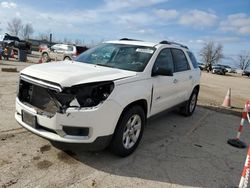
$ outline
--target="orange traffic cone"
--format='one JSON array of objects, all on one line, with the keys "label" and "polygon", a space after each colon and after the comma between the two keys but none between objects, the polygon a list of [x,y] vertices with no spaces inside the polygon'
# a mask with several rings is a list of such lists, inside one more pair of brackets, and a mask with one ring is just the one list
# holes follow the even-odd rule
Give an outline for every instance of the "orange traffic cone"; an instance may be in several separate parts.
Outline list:
[{"label": "orange traffic cone", "polygon": [[227,108],[231,108],[231,88],[229,88],[227,92],[227,95],[226,95],[223,103],[222,106]]}]

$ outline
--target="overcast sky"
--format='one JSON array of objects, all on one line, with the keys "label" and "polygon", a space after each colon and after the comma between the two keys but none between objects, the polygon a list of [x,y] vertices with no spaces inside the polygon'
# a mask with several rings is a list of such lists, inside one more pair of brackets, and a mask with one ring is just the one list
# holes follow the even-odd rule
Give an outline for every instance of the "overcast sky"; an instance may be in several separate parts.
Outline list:
[{"label": "overcast sky", "polygon": [[39,35],[41,33],[51,32],[55,38],[60,39],[68,38],[74,40],[77,38],[85,41],[89,43],[93,40],[95,41],[115,39],[127,37],[157,42],[166,39],[184,43],[197,53],[204,42],[211,40],[224,44],[224,53],[227,55],[235,55],[244,50],[250,51],[250,0],[211,0],[207,1],[197,0],[93,0],[89,1],[85,0],[45,0],[41,1],[25,0],[14,0],[12,1],[0,1],[0,24],[1,32],[6,32],[6,23],[15,17],[21,18],[24,23],[32,23],[35,31],[34,36]]}]

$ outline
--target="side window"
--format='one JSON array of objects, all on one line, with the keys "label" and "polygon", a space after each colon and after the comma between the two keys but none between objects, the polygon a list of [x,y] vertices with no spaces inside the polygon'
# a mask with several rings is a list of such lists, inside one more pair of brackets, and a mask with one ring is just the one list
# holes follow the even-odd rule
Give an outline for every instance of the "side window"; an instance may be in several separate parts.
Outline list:
[{"label": "side window", "polygon": [[160,67],[174,71],[174,67],[173,60],[172,56],[171,51],[170,49],[163,49],[159,54],[156,59],[155,63],[153,67],[153,70],[156,69]]},{"label": "side window", "polygon": [[190,70],[190,67],[185,55],[183,51],[179,49],[171,49],[173,57],[174,63],[174,72],[179,72],[183,71]]},{"label": "side window", "polygon": [[190,59],[192,63],[194,68],[198,68],[198,64],[196,59],[192,52],[189,51],[187,52]]},{"label": "side window", "polygon": [[73,51],[73,46],[67,46],[67,51]]},{"label": "side window", "polygon": [[62,45],[64,44],[60,45],[59,46],[58,50],[62,52],[67,51],[68,47],[68,45]]},{"label": "side window", "polygon": [[53,50],[58,50],[58,45],[56,45],[58,44],[54,45],[50,48]]}]

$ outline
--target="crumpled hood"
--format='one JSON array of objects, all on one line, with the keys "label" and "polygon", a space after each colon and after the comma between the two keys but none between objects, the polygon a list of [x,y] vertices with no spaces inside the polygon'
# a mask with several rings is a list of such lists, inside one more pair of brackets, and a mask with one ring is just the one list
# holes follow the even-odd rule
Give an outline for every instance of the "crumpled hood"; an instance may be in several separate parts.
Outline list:
[{"label": "crumpled hood", "polygon": [[57,62],[34,65],[28,67],[21,71],[21,74],[23,74],[43,80],[52,82],[60,84],[63,87],[69,87],[73,85],[81,84],[85,83],[103,81],[108,81],[120,79],[129,77],[136,76],[136,72],[106,67],[71,61],[63,61],[61,62]]}]

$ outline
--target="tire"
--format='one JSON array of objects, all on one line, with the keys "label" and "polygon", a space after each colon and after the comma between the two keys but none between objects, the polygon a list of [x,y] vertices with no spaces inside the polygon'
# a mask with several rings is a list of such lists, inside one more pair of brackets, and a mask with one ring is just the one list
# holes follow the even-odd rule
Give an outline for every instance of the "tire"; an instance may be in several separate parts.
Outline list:
[{"label": "tire", "polygon": [[137,147],[142,137],[145,123],[146,121],[145,113],[141,106],[133,106],[124,112],[123,112],[119,120],[113,137],[111,143],[109,147],[112,153],[122,157],[125,157],[129,155],[134,152],[134,151]]},{"label": "tire", "polygon": [[46,52],[42,54],[42,58],[44,58],[45,62],[49,62],[50,59],[48,53]]},{"label": "tire", "polygon": [[199,91],[196,89],[194,89],[189,99],[185,104],[185,105],[180,108],[180,110],[181,114],[187,117],[192,115],[194,112],[196,107],[198,96]]},{"label": "tire", "polygon": [[67,56],[63,58],[65,59],[63,60],[71,60],[71,58]]}]

